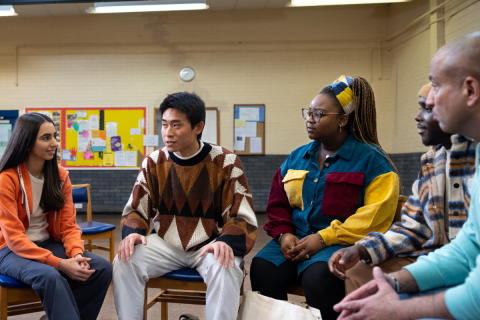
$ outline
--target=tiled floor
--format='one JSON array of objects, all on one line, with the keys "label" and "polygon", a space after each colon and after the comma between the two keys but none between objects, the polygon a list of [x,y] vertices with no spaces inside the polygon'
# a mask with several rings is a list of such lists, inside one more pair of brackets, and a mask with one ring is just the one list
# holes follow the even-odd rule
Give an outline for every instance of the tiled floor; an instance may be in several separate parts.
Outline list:
[{"label": "tiled floor", "polygon": [[[263,225],[267,222],[267,216],[263,214],[257,216],[259,228],[259,234],[253,250],[244,258],[247,275],[244,285],[244,290],[251,290],[251,286],[249,276],[250,267],[252,259],[259,250],[271,239],[263,229]],[[204,306],[172,304],[169,304],[169,320],[177,320],[181,314],[187,313],[197,315],[201,320],[205,320]],[[110,320],[117,319],[113,297],[112,285],[110,287],[98,319],[101,320]],[[119,231],[120,216],[110,215],[97,215],[93,216],[95,221],[103,222],[113,224],[117,226],[115,237],[115,244],[117,248],[121,238],[121,234]],[[44,314],[44,311],[27,315],[8,317],[12,320],[28,320],[32,319],[37,320]],[[160,304],[157,304],[148,311],[148,319],[160,319]],[[93,252],[107,259],[108,259],[108,252],[97,250]],[[305,301],[302,297],[291,296],[289,300],[300,301]],[[78,223],[86,221],[86,216],[77,216]],[[159,290],[153,289],[149,289],[149,296],[153,296]],[[98,244],[108,246],[108,241],[98,240]],[[64,318],[68,320],[68,315]]]}]

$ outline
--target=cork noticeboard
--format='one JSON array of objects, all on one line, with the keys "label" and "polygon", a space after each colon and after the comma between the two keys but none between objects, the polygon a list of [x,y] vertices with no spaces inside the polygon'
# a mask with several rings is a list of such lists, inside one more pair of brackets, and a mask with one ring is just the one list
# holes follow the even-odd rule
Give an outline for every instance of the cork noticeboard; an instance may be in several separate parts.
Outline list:
[{"label": "cork noticeboard", "polygon": [[254,105],[248,104],[235,104],[234,109],[234,153],[240,155],[265,155],[265,104],[259,104]]}]

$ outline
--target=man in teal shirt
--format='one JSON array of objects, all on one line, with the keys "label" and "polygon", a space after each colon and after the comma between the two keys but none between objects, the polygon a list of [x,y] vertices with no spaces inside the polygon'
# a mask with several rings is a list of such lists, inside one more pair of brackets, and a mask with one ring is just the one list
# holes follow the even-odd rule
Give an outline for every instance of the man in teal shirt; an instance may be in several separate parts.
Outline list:
[{"label": "man in teal shirt", "polygon": [[[480,319],[480,175],[477,168],[472,185],[469,217],[462,229],[453,241],[425,257],[420,257],[417,262],[405,267],[401,270],[390,274],[383,274],[380,268],[376,267],[373,272],[374,279],[349,295],[333,308],[341,314],[338,320],[369,319],[414,319],[430,317],[446,319]],[[434,85],[427,100],[427,104],[435,105],[434,114],[444,132],[456,133],[473,138],[476,142],[480,140],[480,32],[475,32],[451,41],[436,53],[430,64],[430,78]],[[440,293],[420,296],[402,301],[397,293],[408,293],[423,292],[443,288]],[[477,145],[476,162],[477,167],[480,145]]]}]

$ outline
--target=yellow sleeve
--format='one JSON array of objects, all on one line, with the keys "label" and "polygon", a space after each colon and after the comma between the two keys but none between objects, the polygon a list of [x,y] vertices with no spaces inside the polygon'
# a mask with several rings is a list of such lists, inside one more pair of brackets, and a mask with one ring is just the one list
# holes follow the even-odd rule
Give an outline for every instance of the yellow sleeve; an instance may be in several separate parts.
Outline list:
[{"label": "yellow sleeve", "polygon": [[327,246],[338,244],[343,245],[351,245],[362,239],[370,232],[379,232],[383,233],[387,231],[393,222],[399,195],[399,182],[398,175],[394,172],[389,172],[375,178],[368,186],[365,191],[364,206],[357,209],[356,213],[347,218],[343,224],[338,220],[334,220],[329,227],[319,231]]}]

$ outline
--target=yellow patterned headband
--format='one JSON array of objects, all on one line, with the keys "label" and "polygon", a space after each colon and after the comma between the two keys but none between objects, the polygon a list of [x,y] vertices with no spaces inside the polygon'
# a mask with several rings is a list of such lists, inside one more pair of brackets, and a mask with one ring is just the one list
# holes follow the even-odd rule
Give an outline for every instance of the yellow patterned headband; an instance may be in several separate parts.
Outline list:
[{"label": "yellow patterned headband", "polygon": [[348,115],[354,111],[353,96],[353,92],[351,88],[353,84],[353,78],[349,77],[346,77],[342,75],[336,80],[334,82],[331,86],[336,97],[339,102],[347,115]]}]

